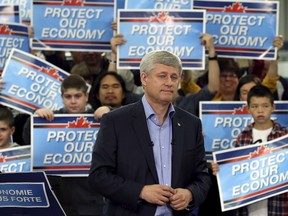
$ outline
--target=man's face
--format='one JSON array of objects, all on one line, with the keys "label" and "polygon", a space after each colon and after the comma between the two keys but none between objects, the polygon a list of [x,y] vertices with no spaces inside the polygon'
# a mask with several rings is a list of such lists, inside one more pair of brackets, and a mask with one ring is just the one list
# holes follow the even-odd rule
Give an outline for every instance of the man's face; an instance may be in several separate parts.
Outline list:
[{"label": "man's face", "polygon": [[81,113],[85,112],[85,110],[88,100],[88,93],[84,93],[83,90],[73,89],[75,88],[70,88],[65,91],[62,96],[62,100],[64,104],[64,106],[68,113]]},{"label": "man's face", "polygon": [[10,136],[14,134],[15,129],[13,126],[12,128],[4,121],[0,121],[0,149],[3,148],[8,148],[9,146],[10,140]]},{"label": "man's face", "polygon": [[114,107],[120,107],[122,104],[122,100],[124,99],[125,95],[123,91],[122,87],[120,83],[114,76],[108,75],[102,79],[100,84],[99,95],[98,97],[100,101],[101,105],[106,105]]},{"label": "man's face", "polygon": [[155,64],[153,69],[149,72],[147,73],[141,72],[141,81],[144,88],[147,99],[150,103],[153,103],[165,105],[168,104],[173,101],[177,93],[177,90],[180,78],[180,73],[178,69],[174,67],[161,64]]}]

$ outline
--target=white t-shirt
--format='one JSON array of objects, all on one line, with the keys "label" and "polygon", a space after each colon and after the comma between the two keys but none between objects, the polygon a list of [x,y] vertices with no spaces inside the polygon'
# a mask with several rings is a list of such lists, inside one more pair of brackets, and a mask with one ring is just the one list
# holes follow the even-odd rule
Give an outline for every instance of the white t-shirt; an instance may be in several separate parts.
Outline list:
[{"label": "white t-shirt", "polygon": [[[269,200],[265,199],[258,202],[251,204],[247,206],[248,210],[248,215],[251,216],[268,216],[268,201]],[[253,143],[262,143],[267,142],[267,138],[270,133],[271,133],[272,129],[272,127],[266,130],[258,130],[254,128],[253,129],[252,131]]]}]

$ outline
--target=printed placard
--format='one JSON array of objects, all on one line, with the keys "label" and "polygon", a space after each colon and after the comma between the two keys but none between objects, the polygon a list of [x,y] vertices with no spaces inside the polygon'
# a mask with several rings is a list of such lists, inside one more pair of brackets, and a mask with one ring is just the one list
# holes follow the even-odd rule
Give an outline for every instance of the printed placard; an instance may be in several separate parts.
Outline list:
[{"label": "printed placard", "polygon": [[0,0],[0,4],[7,5],[17,5],[19,6],[20,14],[21,21],[23,24],[30,25],[31,21],[31,12],[32,0]]},{"label": "printed placard", "polygon": [[23,52],[14,48],[8,59],[3,72],[2,77],[6,87],[1,91],[0,100],[3,104],[25,113],[32,114],[38,109],[43,108],[48,108],[52,110],[59,110],[63,105],[61,94],[61,86],[63,79],[70,75],[70,74],[42,59],[28,53]]},{"label": "printed placard", "polygon": [[21,173],[4,173],[0,174],[0,201],[1,215],[42,215],[51,215],[64,216],[66,215],[57,199],[55,195],[51,190],[51,187],[44,172],[25,172]]},{"label": "printed placard", "polygon": [[28,172],[31,171],[31,147],[29,146],[18,146],[20,147],[15,147],[7,149],[0,150],[0,171],[3,173],[24,172]]},{"label": "printed placard", "polygon": [[117,68],[122,69],[139,69],[140,62],[143,56],[151,51],[160,50],[165,50],[175,54],[181,59],[183,69],[203,69],[205,64],[205,49],[202,45],[199,37],[205,30],[205,11],[201,10],[197,11],[187,10],[176,11],[144,10],[128,10],[118,9],[118,32],[123,35],[127,42],[125,44],[118,46],[117,64]]},{"label": "printed placard", "polygon": [[19,10],[19,5],[1,5],[0,3],[0,22],[3,23],[21,23],[20,11]]},{"label": "printed placard", "polygon": [[33,1],[33,14],[34,38],[32,44],[33,49],[40,50],[56,50],[87,51],[111,51],[110,41],[113,35],[113,31],[111,27],[111,24],[113,20],[114,6],[114,0],[72,0],[54,0],[53,2],[49,2],[42,0]]},{"label": "printed placard", "polygon": [[18,49],[26,52],[30,52],[29,44],[28,27],[22,24],[16,23],[8,23],[0,22],[0,48],[1,46],[0,53],[0,75],[2,74],[6,63],[9,56],[13,48],[17,48]]},{"label": "printed placard", "polygon": [[113,0],[115,1],[114,10],[114,19],[116,20],[117,15],[118,13],[118,9],[124,9],[125,7],[125,0]]},{"label": "printed placard", "polygon": [[218,163],[219,167],[219,171],[217,174],[217,178],[220,195],[221,205],[222,211],[232,210],[276,195],[284,193],[288,191],[288,173],[287,169],[288,163],[288,135],[284,136],[266,143],[249,145],[249,146],[242,147],[215,152],[213,152],[214,161]]},{"label": "printed placard", "polygon": [[56,114],[53,121],[48,121],[38,116],[34,115],[31,119],[32,138],[33,170],[36,171],[44,171],[48,174],[55,174],[65,176],[88,176],[90,168],[92,157],[93,148],[97,138],[98,131],[100,126],[99,122],[95,121],[93,114]]},{"label": "printed placard", "polygon": [[230,0],[222,1],[194,0],[194,9],[207,9],[207,15],[206,32],[214,36],[214,40],[215,46],[218,56],[251,59],[265,59],[267,60],[276,59],[277,55],[276,50],[273,45],[273,41],[278,34],[279,16],[279,2],[275,1],[228,1]]},{"label": "printed placard", "polygon": [[23,207],[38,208],[42,208],[49,207],[49,203],[44,185],[44,183],[0,183],[1,198],[0,207]]},{"label": "printed placard", "polygon": [[185,9],[193,9],[193,0],[179,0],[175,1],[167,0],[137,0],[139,1],[131,0],[126,0],[125,3],[125,9],[147,9],[166,10]]},{"label": "printed placard", "polygon": [[[254,121],[246,106],[246,102],[234,101],[229,102],[219,101],[205,101],[201,102],[200,101],[199,116],[202,121],[204,137],[205,148],[206,152],[207,160],[212,160],[212,152],[223,150],[235,147],[236,140],[238,136],[245,127]],[[288,112],[288,101],[275,101],[276,108],[271,118],[275,120],[283,126],[288,127],[288,120],[287,116]]]}]

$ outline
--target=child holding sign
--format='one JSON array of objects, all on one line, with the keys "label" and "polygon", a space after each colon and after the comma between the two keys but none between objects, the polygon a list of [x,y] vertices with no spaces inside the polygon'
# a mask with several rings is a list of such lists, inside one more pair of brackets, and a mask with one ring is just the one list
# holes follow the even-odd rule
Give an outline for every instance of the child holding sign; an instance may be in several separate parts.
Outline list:
[{"label": "child holding sign", "polygon": [[[247,101],[248,109],[252,116],[254,120],[254,122],[246,127],[238,137],[237,140],[236,147],[244,146],[259,143],[264,143],[280,137],[286,135],[288,130],[287,129],[271,119],[271,116],[275,108],[274,100],[272,92],[266,87],[261,85],[256,85],[249,90]],[[284,193],[279,195],[272,197],[260,201],[240,208],[235,210],[235,215],[244,216],[244,215],[255,216],[265,216],[288,215],[288,193]],[[218,165],[214,162],[212,162],[212,170],[215,175],[219,170]]]}]

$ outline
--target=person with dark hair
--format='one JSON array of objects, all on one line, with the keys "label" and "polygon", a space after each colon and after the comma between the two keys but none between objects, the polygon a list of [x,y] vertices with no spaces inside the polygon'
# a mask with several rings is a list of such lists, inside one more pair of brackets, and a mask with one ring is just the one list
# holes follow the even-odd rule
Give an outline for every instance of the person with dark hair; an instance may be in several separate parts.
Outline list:
[{"label": "person with dark hair", "polygon": [[[242,74],[241,70],[238,64],[234,59],[228,58],[218,58],[218,61],[220,69],[220,90],[213,99],[213,101],[233,101],[236,97],[238,101],[240,98],[238,100],[238,94],[241,92],[236,92],[240,78],[246,76],[245,74]],[[268,72],[264,78],[261,82],[264,86],[266,86],[273,92],[275,92],[277,87],[277,82],[279,79],[277,64],[277,60],[273,60],[269,62]],[[283,36],[277,36],[273,41],[273,46],[278,49],[278,50],[282,48],[283,44]],[[190,85],[186,84],[185,86],[182,86],[184,92],[193,92],[196,84],[192,85],[191,83]],[[194,82],[191,78],[190,82]],[[193,86],[193,88],[190,87]]]},{"label": "person with dark hair", "polygon": [[138,101],[141,97],[142,95],[137,94],[130,92],[129,93],[126,89],[125,82],[121,75],[118,74],[114,72],[109,72],[99,75],[99,76],[94,89],[91,90],[94,91],[96,96],[95,101],[92,105],[93,108],[96,109],[101,106],[109,106],[113,108],[117,108],[123,105],[125,105]]},{"label": "person with dark hair", "polygon": [[13,140],[12,136],[15,131],[15,127],[13,114],[12,111],[7,108],[3,107],[3,109],[1,106],[0,111],[0,149],[5,149],[19,146],[17,143],[13,142]]},{"label": "person with dark hair", "polygon": [[[49,174],[48,178],[53,190],[67,215],[71,216],[90,215],[99,215],[102,213],[103,201],[103,197],[90,189],[86,177],[71,177],[51,176]],[[53,111],[47,108],[38,109],[34,113],[50,121],[54,120],[54,114],[76,114],[80,115],[86,113],[94,114],[94,110],[87,107],[88,101],[88,88],[87,84],[83,78],[76,74],[72,74],[65,78],[61,85],[61,94],[64,107],[56,111]],[[30,130],[31,126],[30,119],[28,119],[24,127],[23,134],[23,138],[25,142],[30,144]]]},{"label": "person with dark hair", "polygon": [[246,75],[242,77],[241,77],[237,86],[236,91],[234,96],[234,100],[237,101],[246,101],[247,99],[248,93],[252,87],[256,85],[261,84],[261,82],[260,78],[255,75]]},{"label": "person with dark hair", "polygon": [[[275,108],[274,99],[272,92],[266,87],[262,85],[256,85],[250,89],[247,99],[248,109],[252,116],[254,122],[247,126],[239,135],[235,147],[250,145],[257,143],[264,143],[280,137],[286,135],[288,132],[287,128],[282,126],[278,123],[270,118]],[[285,193],[277,195],[237,209],[235,211],[235,216],[247,216],[245,215],[253,216],[264,215],[271,216],[288,215],[288,194],[286,191]],[[212,162],[212,167],[214,175],[219,171],[219,167],[217,163]]]}]

